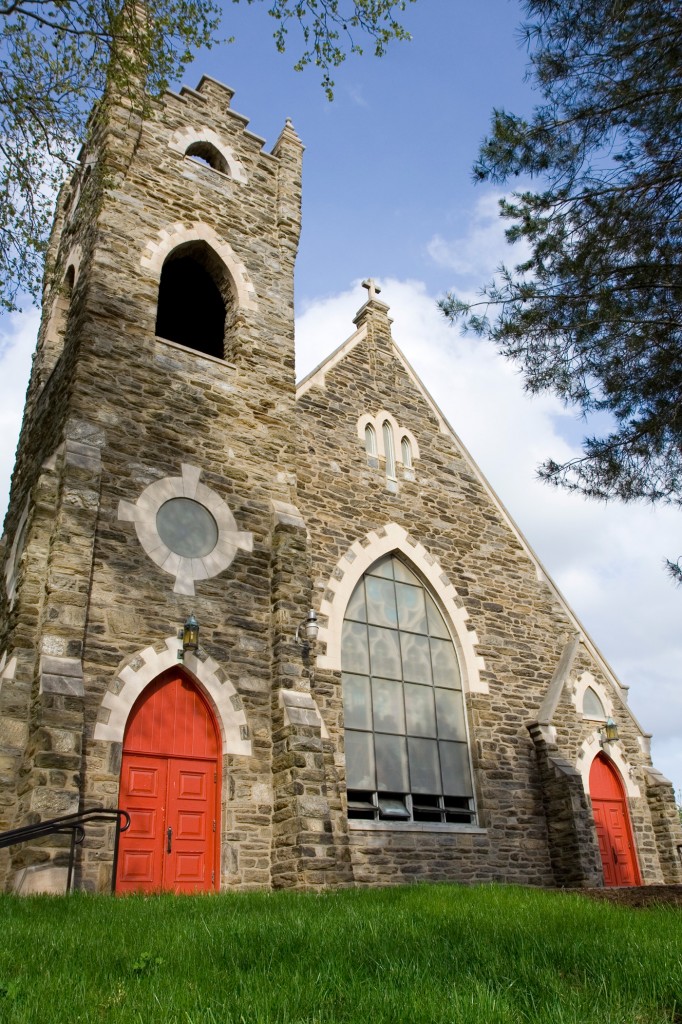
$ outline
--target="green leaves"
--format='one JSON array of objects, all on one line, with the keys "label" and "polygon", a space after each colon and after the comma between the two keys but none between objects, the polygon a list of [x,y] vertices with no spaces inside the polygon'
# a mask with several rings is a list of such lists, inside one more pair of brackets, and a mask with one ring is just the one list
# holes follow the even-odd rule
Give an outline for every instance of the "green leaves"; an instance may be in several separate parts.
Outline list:
[{"label": "green leaves", "polygon": [[102,94],[108,80],[125,95],[143,84],[150,92],[160,91],[188,63],[191,48],[211,43],[221,13],[212,0],[149,0],[144,18],[132,3],[119,7],[106,0],[18,0],[0,20],[0,309],[14,310],[18,293],[24,292],[39,297],[44,255],[57,190],[74,163],[79,143],[86,136],[89,108]]},{"label": "green leaves", "polygon": [[483,294],[484,319],[475,308],[448,296],[441,304],[446,315],[495,340],[502,352],[521,366],[528,391],[552,391],[584,413],[607,411],[615,427],[606,437],[585,439],[582,457],[562,465],[548,460],[541,469],[543,479],[593,497],[682,503],[682,166],[679,160],[682,144],[682,25],[677,2],[657,0],[526,0],[530,74],[543,101],[528,120],[495,110],[490,135],[483,143],[473,173],[477,180],[505,184],[518,175],[539,180],[543,189],[515,193],[500,204],[500,214],[508,221],[507,238],[512,243],[524,238],[532,251],[528,261],[502,274]]},{"label": "green leaves", "polygon": [[[181,76],[197,49],[215,45],[223,8],[214,0],[124,0],[17,0],[0,9],[0,310],[15,310],[18,295],[25,293],[39,299],[44,259],[56,192],[75,163],[79,145],[86,137],[90,109],[109,85],[121,96],[158,95]],[[322,85],[330,100],[333,96],[332,69],[339,66],[349,53],[362,53],[360,39],[369,37],[376,55],[381,57],[390,41],[410,38],[397,17],[413,0],[269,0],[269,13],[278,24],[273,35],[278,49],[288,49],[290,29],[298,30],[303,46],[295,65],[298,71],[311,64],[322,70]]]},{"label": "green leaves", "polygon": [[[409,34],[400,23],[397,16],[416,0],[272,0],[268,14],[278,23],[273,35],[278,51],[283,52],[288,48],[290,28],[298,29],[303,42],[303,52],[294,65],[295,70],[300,71],[311,64],[322,70],[322,85],[329,100],[333,99],[334,82],[331,77],[332,68],[339,67],[350,53],[363,54],[363,49],[358,39],[369,37],[373,45],[374,56],[381,57],[392,40],[409,40]],[[248,4],[259,3],[263,0],[245,0]]]}]

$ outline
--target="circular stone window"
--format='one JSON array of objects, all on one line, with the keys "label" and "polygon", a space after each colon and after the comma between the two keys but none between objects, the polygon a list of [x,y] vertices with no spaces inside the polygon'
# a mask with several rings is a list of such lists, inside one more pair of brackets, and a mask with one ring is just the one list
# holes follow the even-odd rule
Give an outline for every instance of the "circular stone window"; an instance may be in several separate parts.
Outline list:
[{"label": "circular stone window", "polygon": [[219,533],[217,524],[213,516],[205,506],[194,500],[182,496],[168,500],[159,507],[156,517],[156,525],[159,536],[163,542],[172,552],[187,558],[200,558],[210,553],[217,544]]},{"label": "circular stone window", "polygon": [[183,463],[180,476],[163,478],[147,486],[134,504],[124,500],[119,502],[118,518],[122,521],[133,522],[140,544],[151,560],[165,572],[175,577],[174,593],[194,595],[194,581],[211,579],[229,567],[239,550],[250,552],[253,548],[253,534],[240,530],[227,504],[215,491],[200,482],[201,469]]}]

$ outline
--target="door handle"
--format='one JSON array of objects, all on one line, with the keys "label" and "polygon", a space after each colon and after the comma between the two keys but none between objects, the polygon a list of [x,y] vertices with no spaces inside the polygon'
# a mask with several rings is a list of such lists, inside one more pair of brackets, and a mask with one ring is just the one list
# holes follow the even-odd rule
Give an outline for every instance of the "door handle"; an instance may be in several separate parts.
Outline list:
[{"label": "door handle", "polygon": [[614,862],[614,864],[618,864],[619,862],[618,855],[616,850],[612,845],[612,850]]},{"label": "door handle", "polygon": [[167,830],[167,853],[170,854],[172,850],[172,829],[170,826]]}]

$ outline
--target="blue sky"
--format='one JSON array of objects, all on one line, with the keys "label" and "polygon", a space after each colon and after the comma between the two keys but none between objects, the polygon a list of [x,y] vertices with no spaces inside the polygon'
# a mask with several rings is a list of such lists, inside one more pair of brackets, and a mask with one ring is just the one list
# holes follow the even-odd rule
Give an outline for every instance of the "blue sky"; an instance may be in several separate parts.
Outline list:
[{"label": "blue sky", "polygon": [[[435,307],[436,298],[450,287],[472,297],[503,259],[512,263],[518,256],[504,244],[494,189],[472,185],[471,167],[495,105],[523,114],[537,100],[524,80],[526,55],[519,43],[520,7],[505,0],[418,0],[404,16],[414,41],[393,46],[383,59],[352,58],[336,72],[336,99],[328,103],[314,68],[298,74],[290,69],[299,52],[293,35],[289,55],[278,55],[272,41],[273,24],[262,5],[226,4],[225,33],[237,41],[200,55],[184,79],[192,87],[205,72],[235,88],[233,108],[251,119],[249,127],[271,148],[288,116],[305,144],[303,226],[297,270],[297,369],[301,377],[352,332],[352,317],[365,299],[361,278],[377,277],[394,319],[394,335],[595,642],[630,692],[630,704],[645,728],[654,732],[654,763],[682,790],[682,644],[679,626],[682,592],[674,589],[662,572],[662,559],[679,556],[680,514],[671,510],[599,505],[548,488],[535,480],[536,465],[549,455],[561,460],[573,454],[585,427],[550,397],[527,398],[516,372],[484,342],[462,337],[443,322]],[[6,494],[37,323],[35,312],[0,320],[0,426],[8,455],[0,457],[0,504]]]}]

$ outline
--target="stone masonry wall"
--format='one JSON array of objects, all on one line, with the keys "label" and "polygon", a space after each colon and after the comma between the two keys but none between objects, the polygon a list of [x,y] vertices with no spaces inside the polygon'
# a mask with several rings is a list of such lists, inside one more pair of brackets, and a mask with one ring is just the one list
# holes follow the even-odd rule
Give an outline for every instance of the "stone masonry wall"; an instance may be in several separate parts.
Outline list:
[{"label": "stone masonry wall", "polygon": [[[359,334],[298,388],[302,429],[298,501],[312,536],[314,576],[319,610],[335,598],[334,582],[353,570],[348,553],[380,536],[385,524],[396,523],[408,534],[408,546],[421,544],[455,590],[457,602],[468,614],[466,628],[486,666],[479,676],[489,691],[469,693],[466,702],[479,827],[349,823],[354,877],[358,884],[389,884],[410,880],[513,881],[528,884],[562,884],[549,840],[542,775],[527,727],[536,717],[568,638],[575,633],[575,624],[494,501],[482,479],[392,347],[387,307],[372,297],[355,319]],[[384,459],[368,456],[357,423],[364,416],[377,417],[382,409],[417,440],[420,455],[411,472],[401,465],[398,439],[397,483],[387,480]],[[316,671],[312,692],[321,709],[334,751],[342,805],[345,798],[340,664]],[[570,802],[577,837],[585,838],[584,865],[576,869],[574,884],[595,884],[601,874],[591,813],[578,772],[573,769],[575,796]],[[658,855],[645,800],[632,800],[631,809],[644,879],[659,881]],[[587,730],[571,701],[559,714],[556,756],[575,765]],[[640,774],[647,762],[638,733],[626,711],[621,716],[627,756]],[[582,667],[605,680],[600,661],[585,648]],[[343,810],[333,818],[338,832],[346,830]],[[321,663],[326,666],[325,646],[320,647]]]},{"label": "stone masonry wall", "polygon": [[[273,664],[290,689],[307,690],[307,676],[292,635],[310,605],[305,542],[291,550],[281,579],[273,555],[275,507],[295,499],[292,427],[294,384],[293,331],[293,266],[300,227],[301,144],[288,124],[270,155],[262,151],[262,141],[245,130],[246,120],[230,109],[231,91],[205,78],[198,89],[167,95],[146,120],[114,104],[83,158],[103,187],[94,212],[85,202],[86,186],[65,214],[57,263],[96,226],[80,291],[79,316],[69,318],[63,350],[75,353],[65,385],[68,414],[96,441],[98,484],[93,489],[82,464],[65,507],[73,521],[64,562],[53,541],[43,570],[56,614],[47,610],[28,632],[37,657],[49,633],[53,653],[77,659],[75,692],[44,693],[30,729],[36,736],[45,734],[45,715],[70,738],[61,747],[30,742],[25,752],[26,794],[41,793],[51,809],[74,786],[75,804],[117,804],[121,743],[96,738],[97,727],[106,729],[121,680],[148,650],[160,652],[192,610],[200,622],[202,651],[217,667],[245,721],[235,753],[228,748],[223,757],[222,881],[248,888],[271,885]],[[195,584],[195,596],[174,592],[174,577],[152,562],[137,538],[134,522],[118,519],[121,501],[131,508],[150,483],[180,476],[182,464],[197,468],[202,484],[229,506],[241,538],[251,536],[225,571]],[[154,338],[160,267],[166,252],[197,237],[221,247],[234,274],[229,363]],[[104,829],[85,843],[77,883],[90,890],[107,887],[111,868],[111,833]],[[182,142],[211,132],[231,155],[237,175],[227,175],[185,157]],[[46,421],[57,434],[65,429],[56,404],[46,401]],[[293,780],[285,780],[276,797],[280,808],[295,798]],[[58,511],[50,526],[54,539],[63,534]],[[65,466],[59,467],[57,486],[66,487]],[[28,465],[36,455],[27,447],[21,458]],[[16,855],[15,872],[32,855]]]}]

